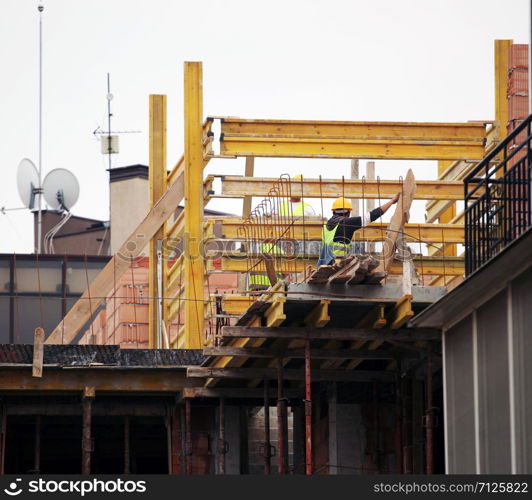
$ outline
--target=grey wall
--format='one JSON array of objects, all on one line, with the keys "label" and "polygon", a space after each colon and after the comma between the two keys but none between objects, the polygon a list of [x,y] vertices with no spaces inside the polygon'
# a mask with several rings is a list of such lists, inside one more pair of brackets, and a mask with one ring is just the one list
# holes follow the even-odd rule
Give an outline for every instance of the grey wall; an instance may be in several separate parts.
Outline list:
[{"label": "grey wall", "polygon": [[503,291],[477,310],[477,346],[479,423],[478,421],[480,470],[485,473],[511,473],[510,424],[510,414],[508,354],[507,291]]},{"label": "grey wall", "polygon": [[512,283],[511,291],[512,297],[512,327],[514,376],[515,413],[516,453],[516,473],[532,473],[532,467],[532,327],[532,268]]},{"label": "grey wall", "polygon": [[492,298],[481,299],[483,290],[479,292],[480,305],[474,312],[444,332],[446,455],[448,473],[487,473],[492,474],[515,473],[532,473],[532,269],[529,269]]},{"label": "grey wall", "polygon": [[447,423],[448,473],[475,473],[476,469],[475,460],[475,422],[474,399],[473,362],[473,347],[472,318],[468,317],[450,330],[445,333],[446,388],[447,398],[446,405]]}]

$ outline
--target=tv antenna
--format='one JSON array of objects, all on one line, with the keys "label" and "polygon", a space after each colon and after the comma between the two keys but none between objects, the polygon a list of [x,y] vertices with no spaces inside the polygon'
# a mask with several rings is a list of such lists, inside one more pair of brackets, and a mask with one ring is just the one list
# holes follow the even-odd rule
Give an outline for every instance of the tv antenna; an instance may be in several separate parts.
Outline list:
[{"label": "tv antenna", "polygon": [[[43,51],[42,34],[42,28],[43,24],[42,22],[44,7],[41,3],[39,6],[38,4],[39,20],[39,127],[38,150],[38,168],[37,172],[38,176],[38,188],[41,189],[42,171],[42,114],[43,102],[42,65],[43,59],[42,55]],[[38,205],[37,236],[37,253],[40,254],[42,250],[41,246],[42,238],[42,199],[41,194],[39,191],[37,194]]]},{"label": "tv antenna", "polygon": [[107,131],[103,130],[102,131],[99,125],[93,132],[94,135],[101,135],[101,153],[108,155],[108,168],[110,171],[112,166],[111,161],[111,155],[119,153],[119,134],[138,133],[142,131],[112,131],[111,124],[111,120],[113,116],[111,108],[111,102],[114,98],[114,96],[111,92],[110,81],[110,73],[107,73],[107,92],[106,96],[107,104]]}]

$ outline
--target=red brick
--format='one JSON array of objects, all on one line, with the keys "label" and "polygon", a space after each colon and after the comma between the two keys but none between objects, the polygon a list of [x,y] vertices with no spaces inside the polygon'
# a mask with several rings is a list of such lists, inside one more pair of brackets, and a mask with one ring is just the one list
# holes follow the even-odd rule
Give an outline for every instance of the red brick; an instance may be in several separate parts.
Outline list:
[{"label": "red brick", "polygon": [[528,45],[524,44],[514,44],[510,46],[509,53],[509,59],[508,63],[509,67],[509,71],[515,68],[524,68],[528,67]]},{"label": "red brick", "polygon": [[516,69],[510,73],[509,78],[507,95],[509,97],[516,94],[524,95],[528,95],[528,70],[520,69]]}]

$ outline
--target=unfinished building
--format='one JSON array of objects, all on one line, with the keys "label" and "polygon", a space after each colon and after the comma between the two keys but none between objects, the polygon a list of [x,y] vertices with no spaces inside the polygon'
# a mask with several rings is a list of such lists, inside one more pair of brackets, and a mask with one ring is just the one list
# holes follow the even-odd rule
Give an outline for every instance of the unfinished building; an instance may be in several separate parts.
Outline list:
[{"label": "unfinished building", "polygon": [[[150,95],[149,211],[50,332],[36,326],[34,346],[3,345],[0,354],[0,471],[7,473],[40,472],[214,474],[359,474],[473,472],[530,472],[529,422],[532,386],[526,357],[530,268],[530,121],[516,103],[525,81],[515,76],[528,67],[525,47],[501,39],[495,42],[495,116],[493,120],[447,123],[294,121],[203,117],[201,62],[184,63],[185,152],[168,174],[166,152],[166,96]],[[413,177],[383,180],[370,173],[363,178],[254,178],[255,157],[417,160],[438,161],[438,179],[420,180]],[[389,222],[376,221],[356,231],[351,253],[326,265],[316,266],[325,215],[296,213],[290,200],[351,198],[369,208],[400,193]],[[146,349],[122,349],[106,334],[124,279],[140,258],[147,262],[148,294],[140,297],[133,281],[129,301],[135,324],[140,304],[147,319]],[[245,157],[245,176],[204,176],[204,168],[212,158],[231,159]],[[207,215],[205,206],[214,197],[243,198],[243,216]],[[413,200],[427,200],[425,222],[409,220]],[[518,261],[520,272],[508,275],[504,285],[484,294],[477,286],[490,286]],[[212,278],[227,273],[238,276],[233,288],[212,287]],[[17,289],[17,280],[10,277],[10,297]],[[508,397],[509,410],[495,402]],[[176,217],[176,209],[183,199],[186,207]],[[507,324],[506,337],[496,335]]]}]

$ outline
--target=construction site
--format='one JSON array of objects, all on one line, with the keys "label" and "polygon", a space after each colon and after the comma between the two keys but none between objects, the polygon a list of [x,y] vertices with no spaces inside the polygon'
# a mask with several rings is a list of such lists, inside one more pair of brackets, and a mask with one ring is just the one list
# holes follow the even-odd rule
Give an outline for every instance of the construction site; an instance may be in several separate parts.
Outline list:
[{"label": "construction site", "polygon": [[[42,232],[34,231],[41,253],[0,255],[2,338],[0,349],[0,474],[309,474],[433,474],[532,473],[532,275],[531,166],[532,116],[529,111],[529,47],[509,40],[494,40],[495,115],[457,122],[318,121],[211,116],[203,104],[203,63],[185,61],[182,86],[175,91],[184,102],[184,150],[181,158],[168,158],[167,95],[146,95],[149,118],[149,164],[110,168],[110,223],[48,211],[42,211]],[[347,175],[337,178],[305,174],[255,177],[255,158],[334,160],[344,161]],[[342,241],[328,224],[333,206],[362,222]],[[374,164],[382,160],[407,160],[411,166],[403,177],[380,178]],[[242,200],[242,213],[213,211],[208,203],[220,198]],[[416,161],[437,161],[437,178],[422,177]],[[240,167],[239,175],[227,175],[224,164]],[[215,174],[203,172],[213,158],[218,161]]]}]

